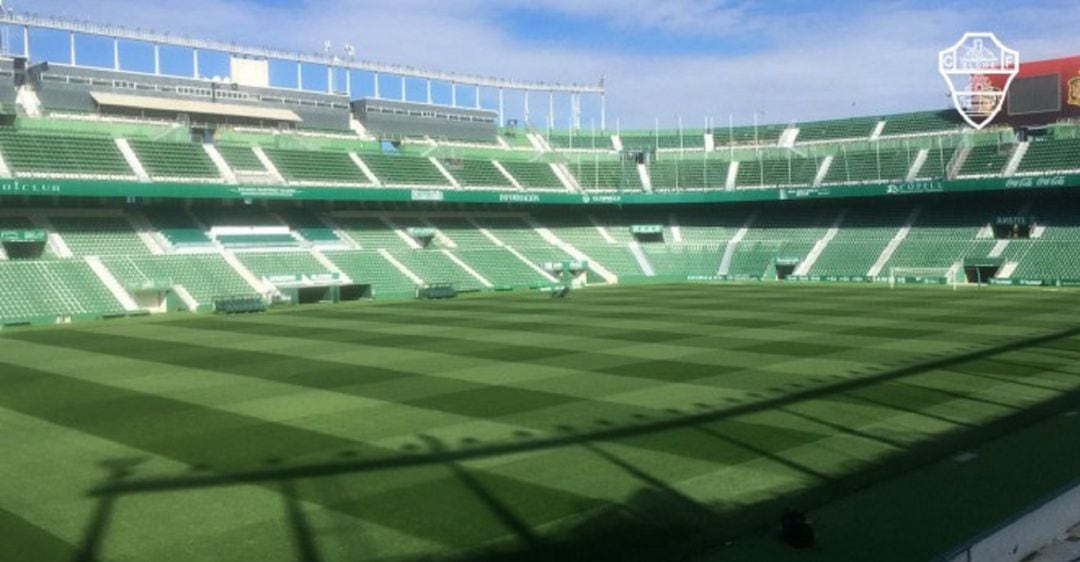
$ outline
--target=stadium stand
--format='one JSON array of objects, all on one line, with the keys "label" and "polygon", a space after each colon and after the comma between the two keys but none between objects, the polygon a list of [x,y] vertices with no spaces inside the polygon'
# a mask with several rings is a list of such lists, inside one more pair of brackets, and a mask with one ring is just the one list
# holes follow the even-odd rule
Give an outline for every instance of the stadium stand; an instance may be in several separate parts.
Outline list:
[{"label": "stadium stand", "polygon": [[626,190],[639,191],[643,189],[641,179],[635,164],[623,161],[604,161],[592,160],[586,157],[574,161],[567,166],[582,188],[587,191],[617,191]]},{"label": "stadium stand", "polygon": [[104,257],[103,261],[120,283],[126,286],[137,286],[150,282],[167,281],[175,285],[182,285],[199,304],[201,308],[211,305],[216,297],[251,296],[257,294],[219,254],[190,254],[182,255],[144,257],[124,256]]},{"label": "stadium stand", "polygon": [[883,273],[887,273],[889,268],[901,267],[908,268],[949,268],[968,257],[977,258],[987,257],[995,244],[995,240],[986,238],[978,239],[979,232],[993,219],[994,211],[988,208],[978,209],[953,208],[948,206],[934,206],[925,208],[904,241],[899,245],[889,261]]},{"label": "stadium stand", "polygon": [[294,231],[301,235],[304,239],[317,245],[326,244],[339,245],[345,243],[334,230],[324,222],[314,213],[308,210],[295,208],[278,211],[278,215],[282,217]]},{"label": "stadium stand", "polygon": [[391,186],[434,186],[449,187],[448,181],[428,159],[412,156],[365,153],[359,156],[375,175],[385,184]]},{"label": "stadium stand", "polygon": [[399,236],[384,222],[376,217],[336,217],[336,220],[350,237],[357,241],[363,249],[384,249],[397,250],[411,249],[410,245]]},{"label": "stadium stand", "polygon": [[954,111],[938,111],[936,112],[919,112],[895,115],[884,117],[885,125],[881,136],[896,136],[930,134],[958,131],[961,124]]},{"label": "stadium stand", "polygon": [[979,145],[972,148],[959,172],[958,176],[989,175],[1001,174],[1012,152],[1012,147],[993,144]]},{"label": "stadium stand", "polygon": [[786,185],[811,185],[814,181],[820,163],[813,158],[796,157],[789,155],[789,158],[773,159],[747,160],[740,162],[735,181],[736,186],[741,188]]},{"label": "stadium stand", "polygon": [[450,284],[459,290],[478,290],[484,288],[481,282],[439,250],[410,250],[392,252],[393,256],[407,268],[428,284]]},{"label": "stadium stand", "polygon": [[254,152],[251,147],[243,146],[220,145],[216,148],[228,164],[232,170],[243,172],[265,172],[266,168]]},{"label": "stadium stand", "polygon": [[705,158],[701,159],[690,158],[686,159],[665,159],[654,162],[649,168],[650,176],[653,190],[674,189],[715,189],[724,188],[726,184],[730,162],[716,158]]},{"label": "stadium stand", "polygon": [[203,229],[196,223],[194,218],[186,210],[175,208],[158,207],[143,210],[147,217],[166,240],[174,246],[199,246],[210,245],[212,241]]},{"label": "stadium stand", "polygon": [[917,174],[917,178],[948,178],[948,166],[953,159],[956,152],[956,148],[952,146],[945,146],[939,143],[927,149],[927,157]]},{"label": "stadium stand", "polygon": [[123,314],[125,310],[100,282],[88,264],[81,260],[52,261],[0,261],[0,319],[5,323],[29,322],[42,317],[94,317]]},{"label": "stadium stand", "polygon": [[517,180],[519,184],[528,189],[555,190],[562,190],[566,188],[552,170],[549,164],[541,162],[502,161],[501,165]]},{"label": "stadium stand", "polygon": [[845,183],[879,181],[893,181],[905,179],[912,164],[915,160],[917,151],[910,149],[894,149],[859,152],[852,152],[844,151],[835,157],[824,179],[824,183]]},{"label": "stadium stand", "polygon": [[1072,138],[1068,139],[1051,139],[1031,142],[1027,152],[1019,165],[1018,172],[1037,172],[1070,171],[1080,170],[1080,138]]},{"label": "stadium stand", "polygon": [[326,267],[317,260],[308,252],[269,252],[259,253],[245,252],[237,255],[238,259],[256,276],[270,278],[297,275],[313,276],[330,274]]},{"label": "stadium stand", "polygon": [[700,131],[679,131],[629,132],[620,133],[620,137],[624,150],[637,151],[688,149],[701,150],[705,147],[704,132]]},{"label": "stadium stand", "polygon": [[580,131],[576,132],[552,132],[544,136],[554,149],[575,150],[603,150],[607,151],[614,150],[612,138],[609,133]]},{"label": "stadium stand", "polygon": [[108,137],[26,133],[9,127],[0,128],[0,150],[12,170],[18,174],[39,175],[78,175],[134,178],[134,174],[112,139]]},{"label": "stadium stand", "polygon": [[147,172],[156,179],[184,179],[220,180],[220,173],[210,158],[201,146],[193,143],[154,142],[142,140],[131,140],[130,144]]},{"label": "stadium stand", "polygon": [[867,139],[878,125],[879,119],[873,118],[860,117],[847,119],[801,123],[796,125],[800,130],[797,139],[799,143],[841,140],[846,139]]},{"label": "stadium stand", "polygon": [[775,145],[788,127],[787,125],[760,125],[756,127],[748,127],[718,128],[714,130],[714,142],[716,147],[723,147],[735,145]]},{"label": "stadium stand", "polygon": [[326,151],[307,151],[266,148],[264,152],[281,174],[289,181],[306,182],[322,182],[350,184],[370,184],[369,180],[352,160],[347,153]]},{"label": "stadium stand", "polygon": [[833,239],[829,241],[808,272],[811,276],[834,277],[859,277],[867,275],[874,264],[905,222],[911,211],[910,205],[903,205],[879,203],[875,205],[855,205],[848,209],[841,226]]},{"label": "stadium stand", "polygon": [[51,223],[75,256],[149,255],[150,251],[133,229],[129,221],[124,217],[99,217],[55,216],[50,218]]},{"label": "stadium stand", "polygon": [[375,251],[334,251],[325,253],[338,267],[356,283],[371,286],[375,298],[386,297],[390,298],[415,296],[416,284],[401,272],[390,264],[382,255]]},{"label": "stadium stand", "polygon": [[452,159],[444,162],[444,166],[463,187],[490,188],[504,188],[511,187],[509,181],[495,166],[491,161],[468,159]]}]

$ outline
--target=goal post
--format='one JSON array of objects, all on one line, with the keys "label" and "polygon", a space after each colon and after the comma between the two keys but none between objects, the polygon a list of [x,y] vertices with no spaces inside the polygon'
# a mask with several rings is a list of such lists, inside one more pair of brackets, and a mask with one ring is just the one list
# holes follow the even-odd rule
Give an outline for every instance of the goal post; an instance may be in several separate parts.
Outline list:
[{"label": "goal post", "polygon": [[916,284],[931,285],[935,284],[951,286],[955,291],[960,284],[964,282],[962,269],[957,263],[948,268],[904,267],[892,267],[889,271],[889,288],[895,288],[899,285],[910,284]]}]

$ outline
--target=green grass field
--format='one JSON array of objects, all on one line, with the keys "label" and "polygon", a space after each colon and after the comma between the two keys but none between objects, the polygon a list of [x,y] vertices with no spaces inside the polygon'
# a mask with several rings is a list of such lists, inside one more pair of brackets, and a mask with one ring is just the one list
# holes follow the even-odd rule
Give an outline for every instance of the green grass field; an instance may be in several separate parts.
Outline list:
[{"label": "green grass field", "polygon": [[[1008,289],[952,291],[937,287],[675,285],[579,291],[563,302],[535,294],[483,296],[450,301],[341,305],[226,318],[188,315],[0,332],[0,561],[96,560],[651,560],[926,560],[1080,475],[1080,417],[1063,415],[1080,407],[1080,293]],[[767,529],[787,505],[809,509],[821,531],[821,545],[798,555],[775,544]],[[966,464],[951,459],[963,450],[977,454]]]}]

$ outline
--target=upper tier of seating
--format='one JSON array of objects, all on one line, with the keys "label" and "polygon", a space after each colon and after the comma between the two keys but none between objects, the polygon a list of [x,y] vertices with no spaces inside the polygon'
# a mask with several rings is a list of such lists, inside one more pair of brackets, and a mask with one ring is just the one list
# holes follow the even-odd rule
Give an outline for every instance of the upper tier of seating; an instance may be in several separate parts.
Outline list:
[{"label": "upper tier of seating", "polygon": [[444,162],[444,167],[452,174],[461,186],[468,187],[508,187],[511,183],[496,167],[491,161],[470,159],[464,160],[453,159]]},{"label": "upper tier of seating", "polygon": [[584,158],[579,161],[568,164],[568,168],[575,177],[582,189],[589,191],[622,190],[639,190],[643,188],[640,175],[637,166],[631,162],[596,161]]},{"label": "upper tier of seating", "polygon": [[10,128],[0,128],[0,152],[13,172],[20,173],[37,173],[99,175],[125,177],[135,177],[133,172],[113,140],[107,137],[43,134],[19,132]]},{"label": "upper tier of seating", "polygon": [[954,111],[938,111],[936,112],[920,112],[896,115],[886,117],[882,136],[894,136],[936,133],[957,130],[961,123]]},{"label": "upper tier of seating", "polygon": [[721,188],[725,187],[730,166],[729,161],[713,158],[708,159],[660,160],[653,163],[649,168],[651,182],[654,190],[671,189],[694,189]]},{"label": "upper tier of seating", "polygon": [[408,186],[412,185],[429,186],[448,186],[449,182],[429,159],[415,156],[380,154],[366,154],[361,154],[361,159],[376,176],[385,184],[389,186]]},{"label": "upper tier of seating", "polygon": [[[786,127],[768,125],[727,129],[713,130],[717,150],[675,153],[669,150],[676,139],[687,149],[687,138],[705,141],[702,133],[625,133],[619,137],[627,150],[659,148],[665,150],[648,156],[642,169],[627,155],[611,151],[539,153],[530,154],[498,148],[403,146],[396,151],[379,152],[373,143],[338,135],[235,131],[214,135],[221,142],[216,149],[186,140],[187,128],[125,122],[119,125],[74,121],[69,135],[56,120],[24,120],[25,124],[0,129],[0,157],[15,177],[80,177],[136,181],[135,171],[142,167],[153,181],[192,181],[222,183],[232,180],[231,168],[241,183],[260,185],[279,181],[270,172],[275,169],[286,183],[348,187],[451,188],[564,190],[575,181],[583,191],[640,191],[650,181],[655,189],[726,189],[734,161],[739,163],[733,175],[735,188],[759,188],[813,185],[819,176],[824,184],[849,184],[916,179],[999,176],[1007,173],[1012,157],[1017,154],[1016,173],[1023,175],[1080,171],[1080,129],[1062,122],[1045,138],[1033,137],[1021,159],[1017,150],[1023,145],[1005,131],[941,135],[954,122],[947,114],[929,112],[881,118],[857,118],[792,125],[781,146],[763,146],[777,143]],[[894,137],[924,133],[933,135],[926,138]],[[133,154],[127,153],[119,139],[125,139]],[[885,124],[881,138],[869,140]],[[899,121],[890,131],[887,123]]]},{"label": "upper tier of seating", "polygon": [[1074,171],[1080,170],[1080,138],[1071,138],[1067,139],[1056,139],[1038,140],[1031,142],[1025,155],[1018,168],[1018,172]]},{"label": "upper tier of seating", "polygon": [[614,150],[612,138],[610,133],[596,132],[574,131],[576,132],[553,132],[545,136],[550,146],[556,149],[576,150],[581,149],[594,150]]},{"label": "upper tier of seating", "polygon": [[518,182],[523,188],[548,189],[564,189],[563,184],[552,170],[550,164],[539,162],[503,161],[502,165]]},{"label": "upper tier of seating", "polygon": [[868,138],[877,126],[880,119],[861,117],[848,119],[813,122],[797,124],[799,131],[797,142],[827,141],[832,140],[864,138]]},{"label": "upper tier of seating", "polygon": [[304,151],[267,148],[264,152],[281,174],[289,181],[367,184],[371,183],[370,181],[347,153],[327,151]]},{"label": "upper tier of seating", "polygon": [[192,143],[154,142],[143,140],[131,140],[130,144],[148,174],[154,178],[177,179],[220,179],[220,173],[202,146]]}]

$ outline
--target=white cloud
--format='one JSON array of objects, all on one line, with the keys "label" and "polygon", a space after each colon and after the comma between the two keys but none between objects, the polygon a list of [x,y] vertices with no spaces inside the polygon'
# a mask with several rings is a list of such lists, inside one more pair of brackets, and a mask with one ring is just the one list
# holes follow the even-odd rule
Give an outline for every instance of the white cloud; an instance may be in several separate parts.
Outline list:
[{"label": "white cloud", "polygon": [[[360,57],[430,68],[544,81],[593,82],[603,74],[608,76],[610,116],[621,116],[624,127],[650,127],[657,116],[665,127],[674,126],[676,114],[682,114],[689,126],[700,126],[708,115],[723,125],[731,113],[738,124],[750,122],[755,111],[764,112],[763,121],[780,122],[946,107],[945,86],[936,71],[936,51],[975,27],[997,31],[1027,59],[1075,54],[1077,45],[1068,41],[1080,26],[1080,4],[1060,2],[1027,3],[1011,8],[988,4],[974,8],[939,7],[915,8],[901,2],[863,4],[850,9],[792,17],[764,17],[732,2],[693,0],[529,0],[475,0],[321,1],[285,7],[264,7],[238,0],[143,0],[135,9],[131,0],[99,0],[95,5],[96,20],[287,49],[317,50],[324,39],[357,45]],[[647,26],[673,34],[699,34],[725,28],[753,29],[761,46],[742,55],[668,55],[588,49],[573,41],[536,43],[509,36],[492,14],[496,7],[520,3],[534,8],[554,10],[574,16],[607,18],[619,27]],[[35,11],[68,16],[78,4],[66,0],[35,0]]]}]

